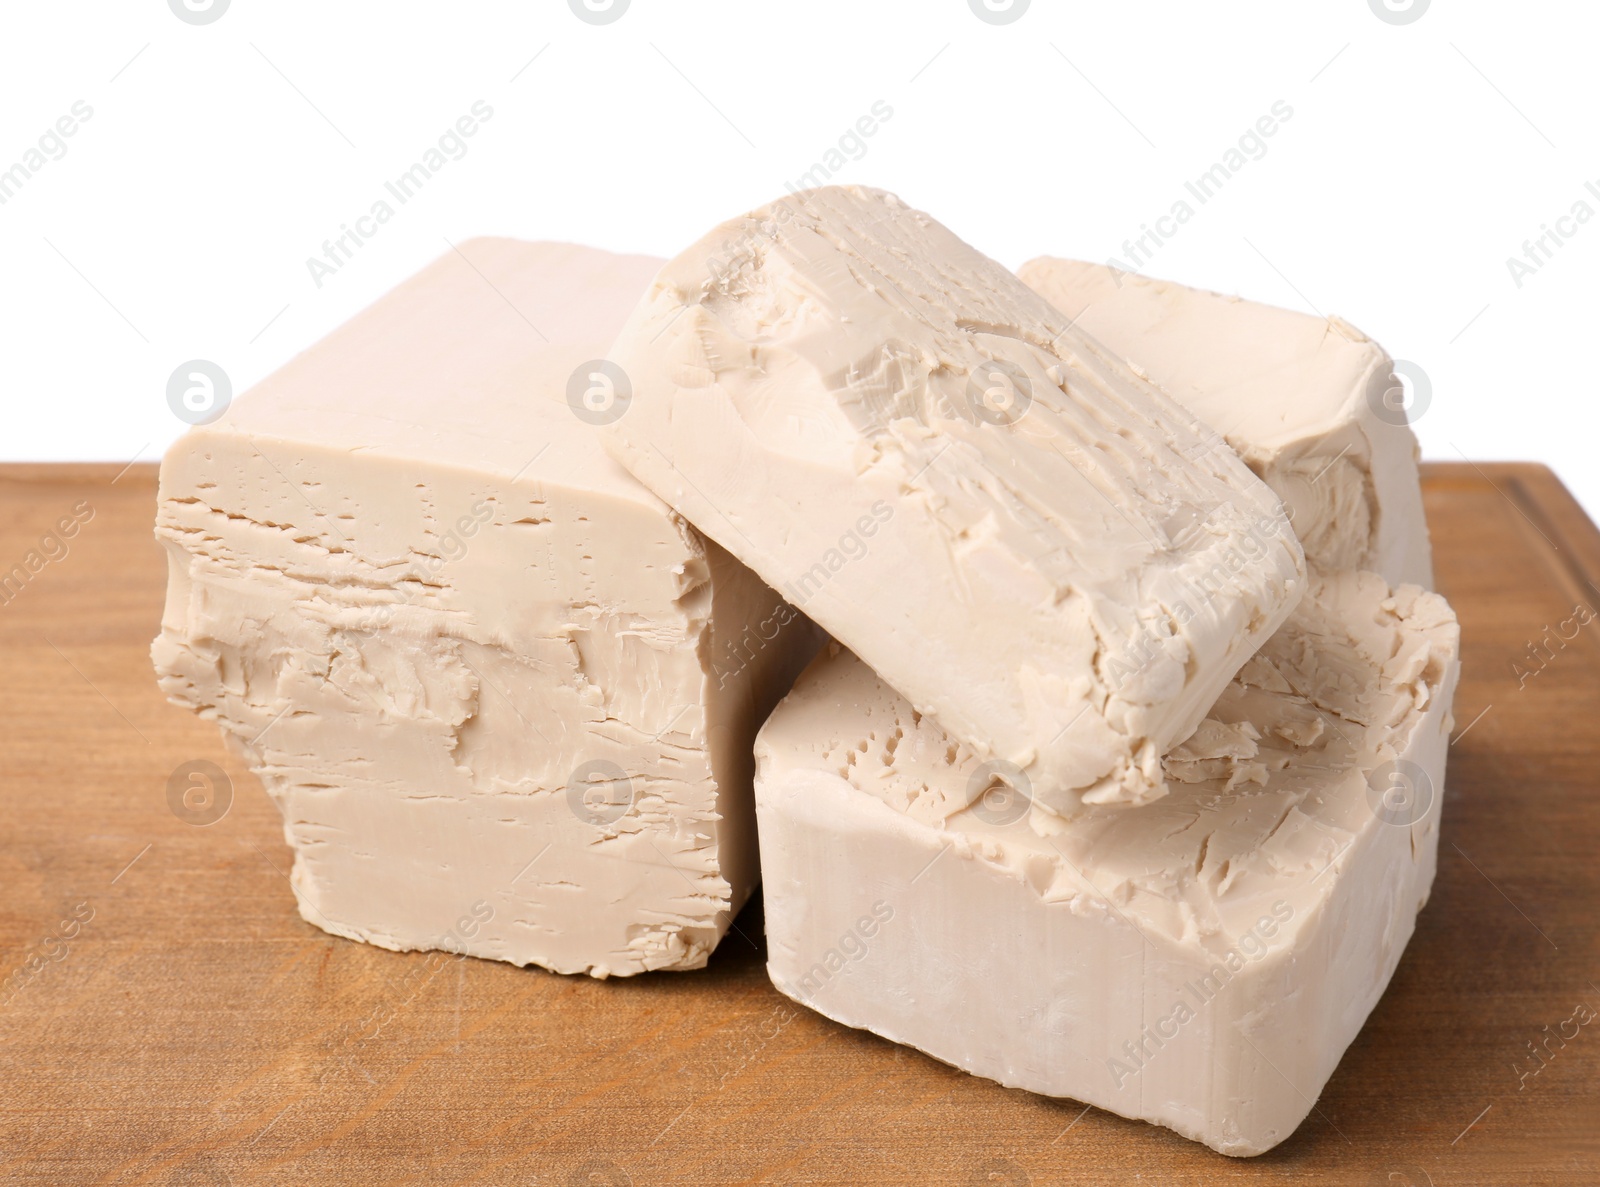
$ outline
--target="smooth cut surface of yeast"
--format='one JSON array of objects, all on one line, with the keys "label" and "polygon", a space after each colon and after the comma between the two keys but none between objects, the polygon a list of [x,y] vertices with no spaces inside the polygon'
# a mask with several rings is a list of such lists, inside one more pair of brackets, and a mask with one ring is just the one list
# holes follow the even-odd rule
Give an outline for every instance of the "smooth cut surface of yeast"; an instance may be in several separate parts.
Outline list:
[{"label": "smooth cut surface of yeast", "polygon": [[1195,735],[1165,758],[1171,795],[1134,811],[1093,807],[1047,838],[1026,826],[1027,799],[996,779],[981,760],[916,711],[856,657],[834,644],[816,659],[759,734],[757,787],[769,972],[777,988],[814,1009],[1009,1086],[1075,1100],[1166,1126],[1229,1155],[1257,1155],[1289,1137],[1305,1116],[1392,977],[1433,881],[1459,643],[1458,625],[1444,600],[1411,585],[1393,591],[1374,573],[1319,577],[1290,620],[1234,678]]}]

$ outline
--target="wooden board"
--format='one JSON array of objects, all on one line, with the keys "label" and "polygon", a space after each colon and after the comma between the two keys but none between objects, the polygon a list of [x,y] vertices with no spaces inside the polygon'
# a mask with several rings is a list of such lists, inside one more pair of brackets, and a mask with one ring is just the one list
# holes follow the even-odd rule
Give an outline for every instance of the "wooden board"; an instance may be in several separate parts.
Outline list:
[{"label": "wooden board", "polygon": [[[0,569],[21,561],[63,515],[94,513],[0,613],[0,976],[14,974],[0,991],[0,1183],[81,1184],[1057,1184],[1600,1184],[1600,1017],[1536,1062],[1528,1050],[1600,1005],[1600,621],[1587,627],[1538,668],[1526,652],[1581,604],[1600,607],[1600,535],[1553,476],[1537,466],[1432,466],[1426,482],[1440,587],[1461,614],[1466,654],[1447,784],[1438,882],[1394,982],[1299,1132],[1257,1160],[1231,1161],[1161,1129],[996,1086],[789,1004],[766,982],[758,898],[703,973],[654,975],[602,983],[478,961],[386,952],[329,936],[299,920],[285,878],[290,859],[273,806],[208,726],[161,700],[147,659],[163,596],[164,561],[152,539],[154,467],[0,467]],[[219,762],[236,781],[232,810],[209,828],[183,823],[167,807],[168,776],[191,758]]]}]

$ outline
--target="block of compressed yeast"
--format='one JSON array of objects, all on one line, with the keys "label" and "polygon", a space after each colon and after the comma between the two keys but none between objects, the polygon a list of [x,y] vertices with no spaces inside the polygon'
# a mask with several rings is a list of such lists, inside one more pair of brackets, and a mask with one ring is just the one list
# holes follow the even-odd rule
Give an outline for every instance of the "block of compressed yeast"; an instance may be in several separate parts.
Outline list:
[{"label": "block of compressed yeast", "polygon": [[171,561],[168,600],[153,655],[163,690],[221,727],[282,810],[301,915],[331,932],[396,949],[453,948],[473,955],[599,976],[701,966],[757,879],[751,786],[753,733],[815,647],[815,628],[725,551],[699,534],[601,451],[592,422],[610,397],[597,359],[659,263],[570,246],[476,240],[436,262],[175,444],[162,463],[157,531]]},{"label": "block of compressed yeast", "polygon": [[[1163,794],[1160,753],[1190,733],[1234,673],[1286,616],[1303,590],[1303,554],[1274,496],[1220,439],[1005,270],[933,220],[882,191],[831,187],[791,196],[720,227],[665,266],[622,331],[610,356],[631,382],[632,404],[607,430],[606,446],[643,482],[874,667],[888,683],[980,755],[1024,769],[1038,789],[1036,826],[1047,829],[1085,802],[1139,803]],[[1144,660],[1118,666],[1131,648]]]},{"label": "block of compressed yeast", "polygon": [[1229,1155],[1255,1155],[1285,1139],[1302,1120],[1392,976],[1434,877],[1450,708],[1458,667],[1458,627],[1445,601],[1412,585],[1392,591],[1377,575],[1350,573],[1317,579],[1291,619],[1235,677],[1194,736],[1165,757],[1171,795],[1134,811],[1094,807],[1048,838],[1025,826],[1026,791],[947,736],[850,653],[830,643],[757,737],[757,798],[770,976],[782,992],[847,1025],[865,1028],[983,1077],[1167,1126]]},{"label": "block of compressed yeast", "polygon": [[1378,572],[1392,583],[1432,586],[1431,553],[1419,486],[1417,441],[1410,425],[1393,359],[1377,344],[1340,318],[1314,316],[1122,272],[1101,264],[1042,257],[1025,264],[1018,275],[1069,318],[1219,432],[1285,503],[1309,562],[1329,571],[1357,568]]}]

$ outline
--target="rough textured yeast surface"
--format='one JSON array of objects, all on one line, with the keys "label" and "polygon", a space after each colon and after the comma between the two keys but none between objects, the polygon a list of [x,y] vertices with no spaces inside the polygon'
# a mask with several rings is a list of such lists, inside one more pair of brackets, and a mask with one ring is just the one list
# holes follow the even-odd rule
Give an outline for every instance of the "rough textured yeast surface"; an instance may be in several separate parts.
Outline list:
[{"label": "rough textured yeast surface", "polygon": [[1292,618],[1236,676],[1195,735],[1165,759],[1172,794],[1136,811],[1092,807],[1050,838],[1025,826],[1024,801],[850,653],[830,644],[771,717],[757,740],[757,793],[770,973],[779,989],[817,1010],[1003,1083],[1160,1123],[1229,1155],[1259,1154],[1294,1132],[1388,983],[1433,881],[1459,634],[1445,601],[1414,586],[1393,591],[1373,573],[1318,578]]},{"label": "rough textured yeast surface", "polygon": [[1432,585],[1431,552],[1420,492],[1417,442],[1399,398],[1402,389],[1389,354],[1355,328],[1337,317],[1323,318],[1117,271],[1101,264],[1042,257],[1025,264],[1018,275],[1082,329],[1129,362],[1221,434],[1283,500],[1310,563],[1329,571],[1357,568],[1378,572],[1393,584]]},{"label": "rough textured yeast surface", "polygon": [[634,403],[609,431],[606,444],[638,478],[868,661],[890,684],[982,756],[1015,765],[1039,788],[1039,828],[1089,802],[1139,803],[1163,794],[1160,753],[1192,731],[1231,676],[1284,619],[1301,593],[1304,557],[1273,496],[1220,439],[1014,277],[929,217],[878,191],[830,187],[793,196],[721,226],[666,266],[620,335],[611,356],[631,377]]},{"label": "rough textured yeast surface", "polygon": [[756,880],[750,748],[756,727],[815,647],[814,629],[752,573],[698,533],[612,461],[568,402],[569,378],[604,345],[552,346],[548,342],[609,341],[659,262],[561,245],[476,240],[445,256],[237,401],[222,420],[188,433],[162,463],[157,534],[171,558],[168,600],[153,659],[166,693],[220,725],[280,807],[295,860],[292,882],[304,918],[332,932],[396,949],[440,948],[597,976],[702,965]]}]

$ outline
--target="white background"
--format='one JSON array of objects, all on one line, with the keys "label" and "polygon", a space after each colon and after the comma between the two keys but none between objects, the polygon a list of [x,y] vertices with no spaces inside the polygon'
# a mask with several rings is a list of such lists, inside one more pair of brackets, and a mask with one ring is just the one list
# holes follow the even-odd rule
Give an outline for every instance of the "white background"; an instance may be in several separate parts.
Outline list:
[{"label": "white background", "polygon": [[[1428,374],[1434,393],[1416,428],[1429,458],[1542,459],[1600,513],[1600,472],[1593,463],[1599,216],[1518,287],[1506,261],[1583,199],[1600,216],[1599,72],[1600,4],[1440,0],[1406,26],[1382,21],[1363,0],[1096,3],[1038,0],[1007,26],[981,22],[965,0],[635,0],[613,24],[588,25],[562,0],[436,3],[235,0],[213,24],[188,25],[162,0],[7,4],[0,44],[0,172],[18,162],[81,99],[94,114],[0,209],[0,331],[6,354],[0,459],[153,459],[184,427],[166,407],[167,376],[190,358],[215,360],[241,391],[435,256],[479,233],[572,241],[670,255],[722,219],[787,191],[880,99],[894,113],[832,179],[889,187],[1011,267],[1041,252],[1106,260],[1181,197],[1279,99],[1294,116],[1142,269],[1150,274],[1348,318]],[[479,99],[495,112],[456,159],[319,288],[305,262],[363,213]]]}]

